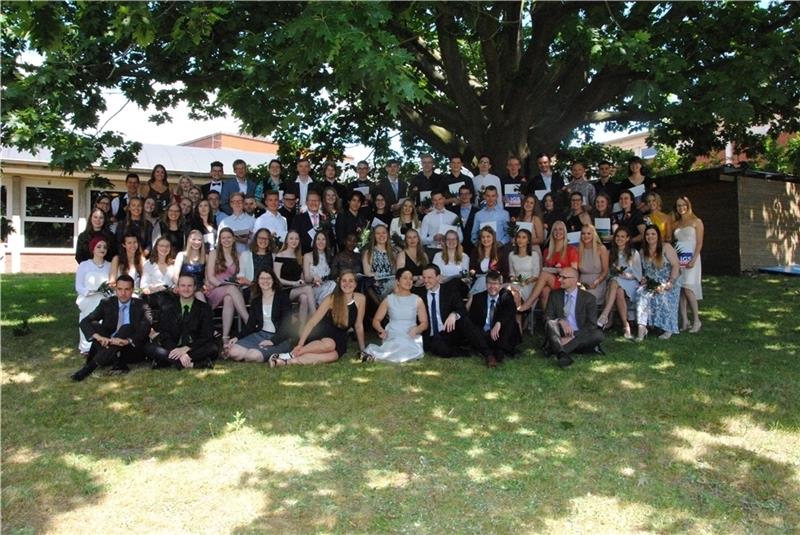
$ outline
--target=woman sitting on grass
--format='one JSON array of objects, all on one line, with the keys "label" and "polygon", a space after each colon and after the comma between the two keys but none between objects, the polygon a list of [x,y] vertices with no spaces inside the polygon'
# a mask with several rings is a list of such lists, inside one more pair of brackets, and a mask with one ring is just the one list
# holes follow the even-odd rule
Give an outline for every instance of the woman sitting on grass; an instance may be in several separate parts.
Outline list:
[{"label": "woman sitting on grass", "polygon": [[291,348],[291,341],[288,334],[290,329],[291,317],[291,305],[288,295],[282,291],[276,275],[270,270],[261,270],[251,288],[250,315],[248,321],[241,334],[241,339],[231,338],[227,350],[228,357],[234,360],[252,362],[268,362],[270,354],[288,352]]},{"label": "woman sitting on grass", "polygon": [[360,350],[363,354],[365,343],[363,323],[366,305],[365,295],[355,292],[357,283],[355,274],[349,271],[341,273],[335,291],[324,300],[311,318],[302,329],[298,343],[291,352],[271,355],[269,359],[271,367],[290,365],[327,363],[336,361],[346,353],[348,332],[351,328],[355,330]]}]

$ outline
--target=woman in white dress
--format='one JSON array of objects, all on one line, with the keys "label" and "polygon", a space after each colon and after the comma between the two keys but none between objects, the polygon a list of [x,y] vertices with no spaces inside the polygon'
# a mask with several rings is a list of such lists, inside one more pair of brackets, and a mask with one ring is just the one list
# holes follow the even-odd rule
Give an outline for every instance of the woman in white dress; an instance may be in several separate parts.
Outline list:
[{"label": "woman in white dress", "polygon": [[[692,334],[700,331],[701,326],[698,301],[703,299],[701,279],[702,275],[701,254],[704,237],[704,226],[702,220],[694,214],[690,200],[685,195],[678,198],[675,204],[676,221],[673,227],[673,236],[675,240],[681,267],[681,274],[680,278],[681,288],[680,306],[681,330],[689,330]],[[688,319],[687,302],[692,311],[694,321],[690,328]]]},{"label": "woman in white dress", "polygon": [[[111,263],[104,260],[109,246],[105,238],[97,236],[89,242],[88,248],[93,257],[80,263],[77,270],[75,284],[77,295],[76,303],[79,309],[79,322],[97,307],[105,295],[99,289],[101,285],[109,280]],[[91,347],[91,341],[87,340],[79,328],[79,350],[81,354],[88,354]]]},{"label": "woman in white dress", "polygon": [[[421,358],[424,352],[423,347],[422,334],[428,327],[428,321],[425,304],[419,296],[411,292],[413,284],[413,276],[411,270],[407,268],[399,268],[396,273],[395,278],[396,282],[395,291],[382,301],[372,321],[372,325],[383,341],[382,345],[370,344],[364,351],[364,360],[377,360],[396,363],[400,363]],[[389,322],[384,330],[382,323],[388,312]]]},{"label": "woman in white dress", "polygon": [[466,297],[469,288],[464,280],[469,280],[468,275],[470,258],[463,252],[458,233],[452,230],[446,232],[444,239],[444,245],[441,251],[435,254],[432,263],[437,265],[440,269],[442,282],[443,284],[451,282],[456,285],[462,297]]},{"label": "woman in white dress", "polygon": [[609,316],[615,304],[623,327],[623,335],[625,339],[633,339],[628,321],[628,310],[626,298],[634,305],[637,297],[637,290],[643,277],[641,258],[638,251],[631,244],[630,232],[627,227],[621,226],[614,231],[611,250],[609,255],[611,264],[611,276],[607,286],[604,308],[598,319],[597,325],[605,330],[609,322]]},{"label": "woman in white dress", "polygon": [[332,293],[336,286],[336,282],[330,278],[330,264],[332,260],[332,256],[328,247],[328,238],[324,232],[318,232],[315,237],[313,246],[313,250],[307,253],[303,257],[303,266],[304,280],[312,287],[317,306],[320,305],[325,298]]}]

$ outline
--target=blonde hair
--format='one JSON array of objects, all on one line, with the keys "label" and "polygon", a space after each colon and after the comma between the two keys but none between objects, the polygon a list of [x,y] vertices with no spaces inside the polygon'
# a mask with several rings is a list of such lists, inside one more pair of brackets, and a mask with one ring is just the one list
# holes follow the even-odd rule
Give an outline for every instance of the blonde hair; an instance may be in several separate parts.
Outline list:
[{"label": "blonde hair", "polygon": [[[592,251],[596,257],[599,253],[600,247],[605,247],[605,246],[600,238],[597,234],[597,229],[592,225],[585,225],[581,227],[581,232],[583,232],[583,229],[587,228],[592,231]],[[581,249],[584,249],[583,240],[580,240]]]},{"label": "blonde hair", "polygon": [[412,206],[412,215],[411,217],[412,225],[415,229],[419,228],[420,224],[417,213],[416,208],[414,204],[410,199],[406,198],[401,205],[398,217],[399,223],[401,226],[404,222],[403,217],[403,210],[407,204]]},{"label": "blonde hair", "polygon": [[192,235],[196,234],[200,237],[201,241],[201,246],[198,250],[198,264],[205,264],[206,260],[206,255],[205,246],[203,242],[203,235],[201,231],[194,229],[196,230],[191,230],[187,236],[185,249],[183,250],[184,256],[184,262],[188,259],[190,263],[192,263],[191,258],[192,252],[191,243],[191,239]]},{"label": "blonde hair", "polygon": [[388,226],[381,224],[375,226],[372,230],[370,237],[369,244],[365,252],[369,263],[371,264],[373,257],[373,252],[377,244],[377,229],[382,228],[387,232],[387,241],[385,247],[387,256],[391,265],[396,266],[395,256],[389,233]]},{"label": "blonde hair", "polygon": [[[566,224],[562,221],[559,220],[554,222],[551,229],[547,247],[548,253],[547,257],[544,261],[550,262],[557,252],[562,257],[566,258],[569,245],[567,238],[567,231]],[[555,243],[554,232],[557,227],[560,227],[563,231],[564,235],[563,242],[560,249],[556,250]]]}]

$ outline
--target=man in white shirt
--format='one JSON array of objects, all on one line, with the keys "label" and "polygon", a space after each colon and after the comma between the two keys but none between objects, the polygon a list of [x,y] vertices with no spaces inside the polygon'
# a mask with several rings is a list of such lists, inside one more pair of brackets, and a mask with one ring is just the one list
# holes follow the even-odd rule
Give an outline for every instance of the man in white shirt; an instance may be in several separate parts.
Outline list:
[{"label": "man in white shirt", "polygon": [[500,178],[490,172],[492,166],[490,157],[486,154],[479,157],[479,173],[473,177],[473,185],[475,193],[474,198],[475,206],[481,208],[486,205],[483,199],[483,192],[487,186],[495,186],[499,194],[498,205],[503,207],[502,196],[502,186]]},{"label": "man in white shirt", "polygon": [[444,237],[441,231],[442,226],[454,225],[459,236],[459,243],[464,239],[459,225],[455,225],[457,214],[445,209],[445,197],[441,191],[434,191],[431,197],[433,208],[423,219],[420,230],[421,239],[424,246],[432,249],[441,250]]},{"label": "man in white shirt", "polygon": [[125,182],[127,190],[125,194],[118,196],[111,201],[111,210],[112,222],[116,222],[124,220],[126,215],[125,210],[131,198],[140,197],[140,179],[137,173],[129,173],[126,178]]},{"label": "man in white shirt", "polygon": [[280,236],[282,240],[285,239],[285,235],[288,229],[288,224],[286,219],[279,211],[279,192],[270,190],[266,194],[266,212],[255,220],[253,228],[253,234],[257,233],[261,228],[265,228],[269,230],[273,236]]},{"label": "man in white shirt", "polygon": [[247,250],[248,245],[253,233],[254,218],[244,212],[244,194],[237,192],[231,194],[229,202],[232,210],[232,214],[224,218],[219,225],[218,231],[224,228],[229,228],[233,231],[236,238],[236,244],[237,252],[241,253]]},{"label": "man in white shirt", "polygon": [[215,191],[221,195],[223,182],[223,165],[220,161],[215,161],[210,164],[210,173],[211,181],[201,186],[201,190],[204,198],[208,198],[209,191]]}]

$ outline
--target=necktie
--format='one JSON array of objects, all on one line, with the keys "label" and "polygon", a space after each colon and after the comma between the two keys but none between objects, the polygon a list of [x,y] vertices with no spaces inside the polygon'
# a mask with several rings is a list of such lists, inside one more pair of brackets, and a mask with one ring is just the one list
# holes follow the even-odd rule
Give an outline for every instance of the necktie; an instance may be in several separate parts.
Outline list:
[{"label": "necktie", "polygon": [[439,332],[438,318],[436,298],[436,293],[431,293],[431,322],[432,332],[435,337]]},{"label": "necktie", "polygon": [[569,320],[572,316],[573,301],[573,297],[570,293],[566,294],[565,313],[565,317],[569,322]]},{"label": "necktie", "polygon": [[487,331],[491,330],[493,321],[493,317],[496,303],[496,298],[491,298],[488,312],[486,324],[484,330]]},{"label": "necktie", "polygon": [[190,306],[188,304],[183,306],[183,313],[182,318],[185,319],[188,315],[190,310]]},{"label": "necktie", "polygon": [[316,214],[311,214],[312,222],[313,227],[317,227],[318,225],[318,215]]},{"label": "necktie", "polygon": [[391,183],[394,191],[395,197],[396,199],[398,196],[398,183],[399,182],[395,181]]},{"label": "necktie", "polygon": [[126,314],[129,304],[125,303],[120,306],[119,311],[119,315],[116,329],[114,335],[118,333],[122,326],[126,324],[125,318],[127,314]]}]

